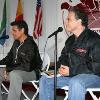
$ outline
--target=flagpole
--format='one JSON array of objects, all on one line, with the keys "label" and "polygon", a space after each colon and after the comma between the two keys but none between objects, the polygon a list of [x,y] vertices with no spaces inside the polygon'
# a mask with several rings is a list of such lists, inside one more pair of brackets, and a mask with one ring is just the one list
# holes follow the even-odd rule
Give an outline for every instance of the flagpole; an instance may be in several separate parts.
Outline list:
[{"label": "flagpole", "polygon": [[64,22],[64,10],[62,13],[62,19],[64,28],[67,35],[69,38],[69,35],[66,30],[66,28]]}]

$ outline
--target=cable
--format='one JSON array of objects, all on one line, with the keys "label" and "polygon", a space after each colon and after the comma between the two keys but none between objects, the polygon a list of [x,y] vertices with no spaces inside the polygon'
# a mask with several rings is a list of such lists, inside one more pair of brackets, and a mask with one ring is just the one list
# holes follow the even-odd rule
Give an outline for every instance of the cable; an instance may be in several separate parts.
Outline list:
[{"label": "cable", "polygon": [[[43,58],[43,62],[44,62],[46,50],[47,43],[48,41],[48,37],[45,43],[44,49],[43,54],[44,52]],[[43,72],[46,68],[46,65],[44,70],[43,65],[43,63],[42,66],[42,70]]]},{"label": "cable", "polygon": [[62,19],[64,28],[67,35],[69,38],[69,35],[66,30],[64,22],[64,10],[62,13]]}]

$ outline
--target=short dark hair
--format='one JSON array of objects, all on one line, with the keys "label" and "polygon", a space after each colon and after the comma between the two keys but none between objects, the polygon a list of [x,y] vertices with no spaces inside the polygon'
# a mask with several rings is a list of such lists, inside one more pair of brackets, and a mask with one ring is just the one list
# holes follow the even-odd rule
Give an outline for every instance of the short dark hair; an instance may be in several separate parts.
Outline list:
[{"label": "short dark hair", "polygon": [[24,28],[24,34],[27,35],[28,35],[28,27],[27,23],[23,20],[18,21],[14,20],[16,21],[11,22],[11,26],[17,26],[19,30],[20,29]]},{"label": "short dark hair", "polygon": [[80,10],[80,9],[76,7],[72,7],[67,11],[72,12],[76,13],[75,14],[76,19],[81,19],[82,21],[82,25],[87,27],[88,25],[88,16],[85,12],[84,10]]}]

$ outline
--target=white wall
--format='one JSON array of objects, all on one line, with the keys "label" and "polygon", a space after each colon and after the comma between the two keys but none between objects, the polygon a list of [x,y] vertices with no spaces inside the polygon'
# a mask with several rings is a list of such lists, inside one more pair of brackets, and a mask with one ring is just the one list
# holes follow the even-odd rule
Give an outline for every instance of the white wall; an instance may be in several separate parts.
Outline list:
[{"label": "white wall", "polygon": [[[40,37],[39,42],[39,48],[40,52],[44,50],[45,40],[46,42],[47,37],[55,31],[59,26],[63,26],[62,22],[62,18],[60,6],[61,2],[63,2],[63,0],[42,0],[43,10],[43,30],[42,34],[44,34]],[[6,33],[10,35],[10,39],[8,40],[7,41],[4,47],[4,54],[5,53],[3,57],[3,51],[2,49],[3,47],[0,46],[0,59],[4,57],[6,55],[10,48],[13,42],[12,35],[11,37],[10,28],[11,30],[9,23],[14,20],[15,20],[16,14],[17,4],[17,0],[7,0],[7,16],[8,22],[7,20],[8,24],[8,33]],[[28,24],[29,28],[29,34],[32,35],[34,24],[35,12],[36,4],[36,0],[23,0],[22,3],[23,4],[24,18]],[[67,34],[66,36],[65,31],[61,32],[63,33],[59,33],[58,38],[58,55],[60,55],[60,53],[64,45],[65,40],[67,39]],[[48,40],[48,44],[46,49],[47,53],[49,53],[51,60],[52,61],[54,61],[54,37],[53,37]],[[4,0],[0,0],[0,21],[1,23],[3,4]]]}]

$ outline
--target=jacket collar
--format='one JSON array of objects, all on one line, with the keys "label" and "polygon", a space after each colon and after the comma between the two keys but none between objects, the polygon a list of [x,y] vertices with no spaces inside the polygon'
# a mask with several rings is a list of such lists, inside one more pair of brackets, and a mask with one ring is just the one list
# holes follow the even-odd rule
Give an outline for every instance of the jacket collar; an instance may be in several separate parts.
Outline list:
[{"label": "jacket collar", "polygon": [[76,40],[75,36],[74,34],[75,42],[80,43],[80,41],[82,41],[88,34],[88,28],[85,28],[84,30]]}]

